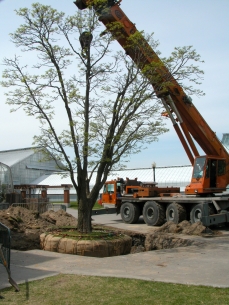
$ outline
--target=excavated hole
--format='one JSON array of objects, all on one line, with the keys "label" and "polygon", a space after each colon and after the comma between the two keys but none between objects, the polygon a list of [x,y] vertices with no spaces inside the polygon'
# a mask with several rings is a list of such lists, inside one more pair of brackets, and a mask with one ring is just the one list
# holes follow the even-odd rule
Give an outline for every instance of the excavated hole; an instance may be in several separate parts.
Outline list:
[{"label": "excavated hole", "polygon": [[[118,229],[111,227],[106,227],[102,225],[93,225],[93,228],[98,231],[94,234],[94,238],[97,243],[100,240],[105,243],[109,241],[116,240],[117,237],[127,236],[131,238],[127,243],[130,247],[125,249],[124,254],[163,249],[188,246],[199,244],[192,236],[195,235],[206,237],[219,235],[217,231],[206,230],[200,222],[192,225],[187,221],[184,221],[177,225],[171,222],[166,223],[157,229],[153,228],[152,233],[143,234],[138,232]],[[62,210],[56,212],[50,211],[40,214],[21,207],[10,207],[9,209],[0,211],[0,222],[10,228],[11,232],[11,249],[24,250],[40,249],[40,234],[56,232],[55,234],[59,234],[59,229],[65,227],[77,227],[77,219],[71,215]],[[82,235],[72,236],[77,242],[78,239],[82,240],[85,236]],[[122,247],[117,242],[115,255],[120,255],[118,248]],[[85,251],[82,250],[80,255],[84,255]],[[84,239],[89,242],[89,237]],[[73,235],[76,233],[68,233]],[[93,256],[93,252],[89,254]]]}]

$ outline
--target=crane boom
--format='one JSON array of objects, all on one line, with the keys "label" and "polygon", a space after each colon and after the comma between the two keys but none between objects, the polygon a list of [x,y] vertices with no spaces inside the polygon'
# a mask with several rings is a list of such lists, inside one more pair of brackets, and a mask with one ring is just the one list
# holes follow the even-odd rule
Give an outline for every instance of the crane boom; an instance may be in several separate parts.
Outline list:
[{"label": "crane boom", "polygon": [[[93,0],[78,0],[73,3],[80,9],[84,9],[91,5],[99,15],[99,19],[105,26],[116,38],[120,45],[124,48],[126,52],[141,69],[146,76],[151,80],[150,75],[148,72],[150,66],[154,67],[153,72],[153,77],[151,83],[157,95],[161,100],[171,120],[179,138],[184,148],[195,171],[196,162],[200,160],[198,151],[193,140],[195,140],[206,154],[205,159],[201,159],[204,167],[205,175],[198,179],[193,176],[191,183],[186,190],[187,193],[206,193],[219,192],[224,191],[229,182],[229,154],[210,127],[196,108],[189,97],[185,93],[182,88],[163,63],[156,53],[151,47],[143,36],[125,14],[120,7],[120,1],[114,0],[103,1],[104,5],[98,8]],[[136,36],[134,48],[130,43],[129,39]],[[120,26],[118,29],[111,26],[113,22],[118,22]],[[155,75],[158,77],[155,83]],[[142,59],[139,61],[139,54]]]}]

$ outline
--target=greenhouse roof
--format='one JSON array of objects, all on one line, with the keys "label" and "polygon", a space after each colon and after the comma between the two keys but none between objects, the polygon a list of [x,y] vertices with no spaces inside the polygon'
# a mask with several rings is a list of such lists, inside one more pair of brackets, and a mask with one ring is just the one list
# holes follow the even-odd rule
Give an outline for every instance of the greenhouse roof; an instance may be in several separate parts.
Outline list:
[{"label": "greenhouse roof", "polygon": [[0,151],[0,162],[1,162],[9,166],[11,166],[17,163],[34,154],[34,149],[36,148],[29,147],[31,148],[26,148],[11,150]]},{"label": "greenhouse roof", "polygon": [[[31,147],[29,148],[25,148],[12,150],[0,151],[0,162],[1,162],[11,167],[12,166],[20,162],[33,155],[36,151],[34,150],[38,148],[39,147]],[[41,170],[50,171],[58,171],[57,167],[45,161],[41,162],[40,161],[35,164],[26,164],[26,168],[29,169]],[[59,162],[60,164],[61,166],[61,162]]]}]

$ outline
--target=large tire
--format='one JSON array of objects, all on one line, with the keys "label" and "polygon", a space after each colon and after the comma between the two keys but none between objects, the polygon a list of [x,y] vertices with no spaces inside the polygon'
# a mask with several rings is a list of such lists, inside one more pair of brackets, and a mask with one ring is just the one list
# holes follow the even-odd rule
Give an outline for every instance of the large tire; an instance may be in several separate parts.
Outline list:
[{"label": "large tire", "polygon": [[126,202],[121,205],[121,209],[120,212],[122,220],[126,223],[131,224],[137,223],[140,215],[140,209],[138,205],[130,202]]},{"label": "large tire", "polygon": [[165,221],[165,210],[162,204],[158,203],[154,201],[148,201],[144,204],[143,211],[143,218],[146,224],[150,226],[157,226],[162,225]]},{"label": "large tire", "polygon": [[[203,212],[203,204],[199,203],[201,204],[197,204],[193,206],[190,212],[190,219],[191,223],[195,223],[199,221],[201,221],[201,219]],[[209,215],[211,215],[215,213],[214,207],[210,205],[209,206]]]},{"label": "large tire", "polygon": [[186,210],[184,206],[175,202],[173,202],[167,206],[166,213],[166,218],[167,222],[170,221],[175,222],[173,223],[177,224],[187,219],[187,215]]}]

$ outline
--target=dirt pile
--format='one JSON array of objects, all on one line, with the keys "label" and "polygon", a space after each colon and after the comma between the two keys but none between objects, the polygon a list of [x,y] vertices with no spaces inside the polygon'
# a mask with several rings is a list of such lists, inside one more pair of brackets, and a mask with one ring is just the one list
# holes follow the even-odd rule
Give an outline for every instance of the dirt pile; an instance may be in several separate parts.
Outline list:
[{"label": "dirt pile", "polygon": [[147,235],[145,241],[145,250],[148,251],[153,250],[168,249],[187,246],[195,245],[199,245],[201,243],[193,239],[183,238],[177,234],[192,235],[202,236],[205,234],[209,234],[213,235],[216,234],[210,229],[203,226],[201,222],[199,222],[192,224],[188,221],[183,221],[182,223],[176,224],[172,222],[168,222],[163,225],[159,228],[153,233]]},{"label": "dirt pile", "polygon": [[50,210],[42,214],[20,207],[11,207],[6,210],[0,210],[0,222],[7,226],[11,231],[11,249],[23,250],[40,249],[40,233],[46,232],[55,228],[67,226],[77,226],[77,219],[71,215],[62,210],[55,212]]},{"label": "dirt pile", "polygon": [[47,221],[48,222],[53,222],[54,225],[58,227],[70,226],[77,227],[77,219],[70,214],[64,211],[64,210],[60,210],[56,212],[52,211],[48,211],[42,214],[41,217],[43,219]]},{"label": "dirt pile", "polygon": [[159,233],[177,233],[189,235],[197,235],[201,236],[201,235],[206,233],[210,234],[214,234],[212,230],[203,226],[201,222],[199,222],[192,224],[188,221],[185,220],[178,224],[176,224],[172,222],[168,222],[161,226],[156,232]]},{"label": "dirt pile", "polygon": [[157,250],[166,249],[170,249],[174,248],[183,247],[194,245],[198,245],[201,243],[200,242],[193,240],[189,239],[185,239],[177,237],[175,234],[161,233],[154,233],[152,234],[147,234],[145,241],[145,251]]}]

